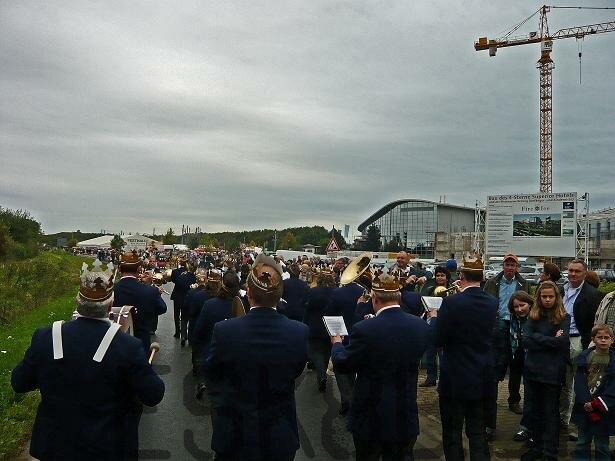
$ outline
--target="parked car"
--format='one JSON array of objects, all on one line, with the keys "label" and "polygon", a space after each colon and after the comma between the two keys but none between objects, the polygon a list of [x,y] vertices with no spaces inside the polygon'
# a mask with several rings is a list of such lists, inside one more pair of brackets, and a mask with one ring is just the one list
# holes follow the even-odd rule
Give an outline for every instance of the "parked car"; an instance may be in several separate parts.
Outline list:
[{"label": "parked car", "polygon": [[486,280],[497,275],[501,270],[492,265],[485,265],[484,268],[484,276]]},{"label": "parked car", "polygon": [[603,281],[615,281],[615,271],[612,269],[595,269],[595,271],[602,282]]},{"label": "parked car", "polygon": [[519,274],[526,280],[531,284],[535,285],[539,284],[540,280],[540,268],[533,266],[520,266],[518,270]]}]

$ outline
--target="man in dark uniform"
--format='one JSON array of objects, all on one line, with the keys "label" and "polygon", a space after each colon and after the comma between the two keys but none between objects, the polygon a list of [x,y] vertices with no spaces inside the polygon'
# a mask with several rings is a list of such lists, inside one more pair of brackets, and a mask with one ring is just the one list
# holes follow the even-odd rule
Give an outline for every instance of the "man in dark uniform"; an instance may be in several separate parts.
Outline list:
[{"label": "man in dark uniform", "polygon": [[332,359],[335,371],[357,373],[349,416],[348,427],[353,436],[357,460],[382,460],[401,461],[414,458],[412,452],[419,430],[417,395],[418,366],[426,345],[429,327],[420,318],[404,313],[400,306],[399,280],[386,274],[374,278],[372,289],[372,300],[375,317],[356,323],[351,331],[348,346],[343,346],[341,336],[333,336]]},{"label": "man in dark uniform", "polygon": [[186,284],[178,284],[179,275],[186,271],[187,261],[183,259],[178,262],[178,266],[171,271],[170,281],[174,283],[174,286],[170,298],[173,302],[175,331],[173,336],[179,339],[181,335],[180,331],[181,305],[187,290],[184,290]]},{"label": "man in dark uniform", "polygon": [[137,278],[138,271],[141,263],[136,251],[121,254],[120,269],[121,277],[120,281],[115,284],[114,291],[115,306],[135,306],[132,311],[134,327],[134,336],[138,338],[142,341],[144,351],[149,354],[150,346],[150,333],[158,316],[164,314],[167,310],[166,304],[162,298],[159,289],[155,287],[142,284]]},{"label": "man in dark uniform", "polygon": [[193,290],[192,295],[188,294],[186,301],[190,303],[188,308],[189,316],[189,322],[188,337],[192,351],[193,376],[197,376],[202,375],[202,367],[205,343],[194,336],[194,330],[198,319],[204,306],[205,302],[217,295],[221,281],[219,272],[210,271],[200,272],[197,270],[196,276],[199,286]]},{"label": "man in dark uniform", "polygon": [[81,278],[81,285],[77,300],[77,319],[66,323],[56,321],[53,326],[36,330],[24,358],[12,371],[11,383],[16,393],[40,389],[41,397],[30,445],[30,454],[40,460],[55,459],[66,461],[90,459],[101,460],[136,460],[138,455],[138,420],[135,416],[134,406],[143,404],[153,406],[160,402],[164,394],[164,384],[149,365],[140,341],[120,331],[119,324],[112,324],[108,319],[108,313],[113,303],[112,265],[103,272],[95,260],[95,269],[90,273],[85,262]]},{"label": "man in dark uniform", "polygon": [[284,314],[289,318],[295,320],[302,321],[305,313],[305,306],[310,288],[306,281],[299,279],[300,268],[296,263],[292,263],[288,268],[289,278],[283,281],[283,297],[286,302],[286,308]]},{"label": "man in dark uniform", "polygon": [[444,454],[447,461],[463,460],[462,431],[465,421],[465,431],[469,440],[470,456],[472,461],[490,460],[489,452],[485,436],[485,422],[483,400],[492,398],[495,362],[492,352],[494,327],[497,317],[498,301],[493,297],[483,292],[479,286],[483,276],[482,261],[478,258],[474,260],[464,260],[458,283],[461,293],[445,297],[437,314],[435,347],[443,347],[440,378],[438,385]]},{"label": "man in dark uniform", "polygon": [[220,401],[212,408],[213,430],[211,447],[216,453],[216,460],[291,461],[299,447],[299,442],[294,393],[295,380],[303,371],[307,358],[308,327],[301,323],[289,319],[275,311],[282,294],[282,270],[272,257],[259,254],[247,278],[247,294],[251,308],[245,316],[216,323],[212,339],[204,366],[206,378],[221,390]]},{"label": "man in dark uniform", "polygon": [[317,275],[316,286],[309,290],[306,306],[305,315],[303,321],[309,328],[309,357],[314,366],[314,370],[316,373],[316,381],[318,390],[324,392],[326,388],[327,377],[326,373],[329,361],[331,345],[329,336],[323,322],[322,316],[331,315],[331,308],[333,292],[335,288],[334,273],[324,269]]},{"label": "man in dark uniform", "polygon": [[[356,282],[352,282],[333,290],[332,299],[331,315],[342,316],[349,332],[357,321],[355,316],[355,312],[357,308],[357,302],[364,292],[364,288]],[[339,412],[341,414],[346,414],[350,407],[352,392],[355,381],[355,372],[351,372],[347,373],[339,371],[335,371],[336,382],[340,393],[341,406]],[[346,337],[343,342],[345,346],[349,343]]]}]

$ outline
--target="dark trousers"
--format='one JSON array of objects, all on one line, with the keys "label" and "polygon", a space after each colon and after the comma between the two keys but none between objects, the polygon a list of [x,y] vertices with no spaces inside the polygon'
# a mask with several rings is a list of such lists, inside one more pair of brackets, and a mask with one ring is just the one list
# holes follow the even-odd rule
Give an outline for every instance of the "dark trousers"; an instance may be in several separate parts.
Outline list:
[{"label": "dark trousers", "polygon": [[426,374],[426,381],[431,381],[435,382],[438,378],[438,363],[441,362],[442,356],[441,352],[436,353],[435,341],[435,337],[430,337],[426,346],[424,358],[425,362]]},{"label": "dark trousers", "polygon": [[545,456],[553,459],[557,459],[559,447],[559,433],[560,429],[559,412],[559,404],[560,394],[562,386],[558,385],[542,383],[526,379],[524,385],[528,399],[529,406],[526,413],[529,417],[529,425],[532,431],[534,441],[532,446],[532,450]]},{"label": "dark trousers", "polygon": [[439,402],[442,427],[443,449],[446,461],[464,461],[464,451],[462,443],[462,432],[465,421],[465,432],[469,442],[470,461],[483,461],[490,460],[489,449],[485,437],[485,427],[483,411],[483,406],[481,400],[466,400],[447,398],[440,396]]},{"label": "dark trousers", "polygon": [[385,442],[373,440],[361,440],[353,437],[356,453],[356,461],[414,461],[413,450],[416,440],[416,436],[407,440],[390,442]]},{"label": "dark trousers", "polygon": [[522,378],[524,362],[524,350],[517,350],[510,363],[508,388],[509,392],[508,403],[511,404],[519,403],[521,401],[520,390],[520,386]]},{"label": "dark trousers", "polygon": [[180,312],[180,333],[181,338],[185,340],[188,339],[188,327],[189,317],[188,313],[185,308],[184,310],[183,307]]},{"label": "dark trousers", "polygon": [[331,348],[331,343],[329,338],[309,338],[308,344],[309,348],[308,354],[310,359],[314,366],[318,382],[328,379],[326,372],[328,366]]},{"label": "dark trousers", "polygon": [[484,410],[485,425],[493,431],[496,429],[497,417],[498,382],[503,380],[505,376],[512,359],[510,344],[510,322],[505,320],[499,320],[498,326],[494,338],[495,379],[492,385],[490,396],[483,400]]},{"label": "dark trousers", "polygon": [[342,373],[336,372],[335,375],[337,384],[340,394],[341,405],[350,405],[352,399],[352,395],[356,377],[355,373]]},{"label": "dark trousers", "polygon": [[183,302],[175,300],[173,303],[174,315],[175,335],[180,335],[180,327],[181,311],[183,303]]}]

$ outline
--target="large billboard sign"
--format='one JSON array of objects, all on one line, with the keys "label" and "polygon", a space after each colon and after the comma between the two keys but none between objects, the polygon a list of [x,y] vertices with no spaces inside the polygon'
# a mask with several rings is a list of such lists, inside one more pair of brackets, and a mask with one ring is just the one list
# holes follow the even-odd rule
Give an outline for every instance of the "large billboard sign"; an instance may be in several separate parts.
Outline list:
[{"label": "large billboard sign", "polygon": [[510,252],[523,256],[575,257],[576,253],[577,207],[577,192],[571,193],[500,195],[488,196],[486,227],[486,253],[491,256],[503,255]]}]

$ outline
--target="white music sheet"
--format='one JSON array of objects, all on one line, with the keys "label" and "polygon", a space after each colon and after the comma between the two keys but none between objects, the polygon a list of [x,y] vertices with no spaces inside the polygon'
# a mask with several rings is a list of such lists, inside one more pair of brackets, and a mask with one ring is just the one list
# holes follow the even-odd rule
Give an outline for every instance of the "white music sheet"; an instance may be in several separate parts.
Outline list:
[{"label": "white music sheet", "polygon": [[323,321],[330,335],[333,336],[339,335],[340,336],[347,336],[348,332],[343,318],[342,316],[323,316]]}]

